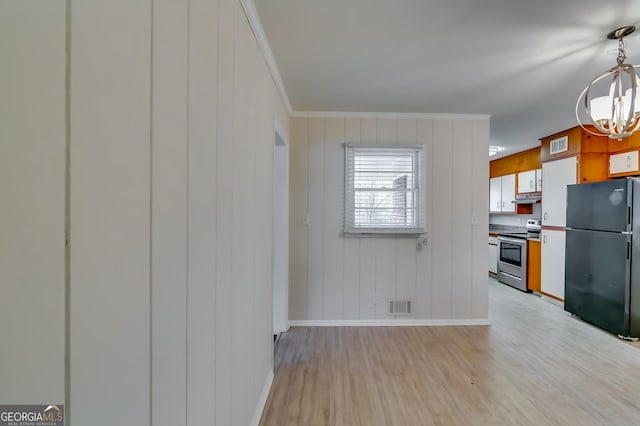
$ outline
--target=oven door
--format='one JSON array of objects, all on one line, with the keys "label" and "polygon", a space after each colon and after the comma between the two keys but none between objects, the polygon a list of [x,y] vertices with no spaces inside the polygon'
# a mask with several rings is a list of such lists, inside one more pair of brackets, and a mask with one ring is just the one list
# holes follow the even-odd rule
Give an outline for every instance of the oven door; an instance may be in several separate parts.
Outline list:
[{"label": "oven door", "polygon": [[500,282],[504,283],[523,291],[528,291],[527,286],[527,241],[524,239],[511,238],[499,236],[499,248],[498,271],[497,277]]},{"label": "oven door", "polygon": [[526,245],[526,240],[513,239],[501,237],[499,237],[499,261],[516,267],[522,267],[525,260],[523,255]]}]

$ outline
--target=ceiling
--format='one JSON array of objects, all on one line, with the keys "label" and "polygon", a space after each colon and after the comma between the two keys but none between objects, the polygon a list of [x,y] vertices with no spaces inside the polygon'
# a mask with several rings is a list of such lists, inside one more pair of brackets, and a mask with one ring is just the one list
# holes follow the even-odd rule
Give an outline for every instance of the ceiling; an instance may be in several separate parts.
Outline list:
[{"label": "ceiling", "polygon": [[372,112],[467,114],[491,114],[491,144],[502,148],[496,158],[539,145],[538,139],[577,125],[574,113],[576,98],[593,77],[615,65],[617,42],[605,39],[609,31],[624,25],[635,25],[639,29],[625,39],[628,63],[640,64],[640,0],[343,0],[253,0],[294,111]]}]

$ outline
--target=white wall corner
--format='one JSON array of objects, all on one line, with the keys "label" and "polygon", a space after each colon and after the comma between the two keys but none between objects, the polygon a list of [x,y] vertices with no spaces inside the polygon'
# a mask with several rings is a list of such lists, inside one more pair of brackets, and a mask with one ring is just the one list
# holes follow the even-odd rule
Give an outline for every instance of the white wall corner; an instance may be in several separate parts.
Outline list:
[{"label": "white wall corner", "polygon": [[265,383],[259,398],[253,417],[250,424],[252,426],[259,426],[262,414],[265,407],[272,384],[273,383],[274,375],[273,369],[270,369]]},{"label": "white wall corner", "polygon": [[262,25],[253,0],[239,0],[262,53],[275,85],[289,115],[292,115],[293,110],[274,56]]}]

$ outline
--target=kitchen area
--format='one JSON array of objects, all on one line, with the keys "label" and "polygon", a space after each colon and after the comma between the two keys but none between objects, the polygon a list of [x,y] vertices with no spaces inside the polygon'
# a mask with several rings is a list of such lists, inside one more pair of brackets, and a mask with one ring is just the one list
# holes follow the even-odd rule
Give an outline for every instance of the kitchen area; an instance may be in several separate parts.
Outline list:
[{"label": "kitchen area", "polygon": [[[581,319],[622,337],[640,337],[640,306],[634,309],[634,303],[640,305],[640,283],[633,288],[630,256],[626,255],[626,269],[608,272],[607,262],[600,262],[597,268],[587,268],[581,259],[589,258],[596,259],[600,243],[576,242],[573,218],[567,223],[567,209],[573,217],[587,210],[574,201],[567,202],[567,188],[573,186],[586,188],[594,183],[607,181],[626,182],[626,177],[640,176],[640,134],[620,141],[593,135],[581,127],[575,127],[541,139],[541,146],[490,161],[490,192],[488,245],[489,275],[513,289],[541,297]],[[628,249],[616,249],[622,259],[615,264],[625,265],[625,250],[631,252],[631,217],[625,206],[633,202],[630,194],[624,206],[614,211],[624,211],[629,225],[621,219],[618,239],[627,238],[624,244]],[[608,207],[588,210],[587,219],[609,214]],[[600,196],[606,206],[621,197],[617,192]],[[614,284],[611,277],[619,277]],[[634,274],[640,274],[640,265]],[[636,300],[632,300],[632,294],[637,294]],[[621,182],[616,188],[624,186]]]}]

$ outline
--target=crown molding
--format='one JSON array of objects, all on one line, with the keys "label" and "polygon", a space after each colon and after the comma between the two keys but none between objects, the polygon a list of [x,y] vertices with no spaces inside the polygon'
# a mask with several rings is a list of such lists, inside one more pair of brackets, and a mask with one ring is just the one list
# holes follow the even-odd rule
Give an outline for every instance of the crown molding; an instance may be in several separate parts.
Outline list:
[{"label": "crown molding", "polygon": [[290,101],[288,96],[279,70],[260,20],[253,0],[240,0],[242,7],[251,27],[270,73],[279,94],[289,115],[293,112]]},{"label": "crown molding", "polygon": [[282,100],[286,110],[290,117],[311,118],[367,118],[390,119],[465,120],[490,120],[491,115],[483,114],[460,114],[416,113],[378,112],[352,112],[330,111],[299,111],[293,110],[278,67],[269,43],[260,20],[253,0],[240,0],[242,7],[254,34],[265,61],[278,92]]},{"label": "crown molding", "polygon": [[490,120],[491,115],[485,114],[457,114],[435,113],[408,113],[386,112],[352,112],[330,111],[291,111],[291,117],[306,118],[356,118],[399,119],[416,119],[421,120],[425,119],[434,120],[471,120],[475,121],[484,120]]}]

